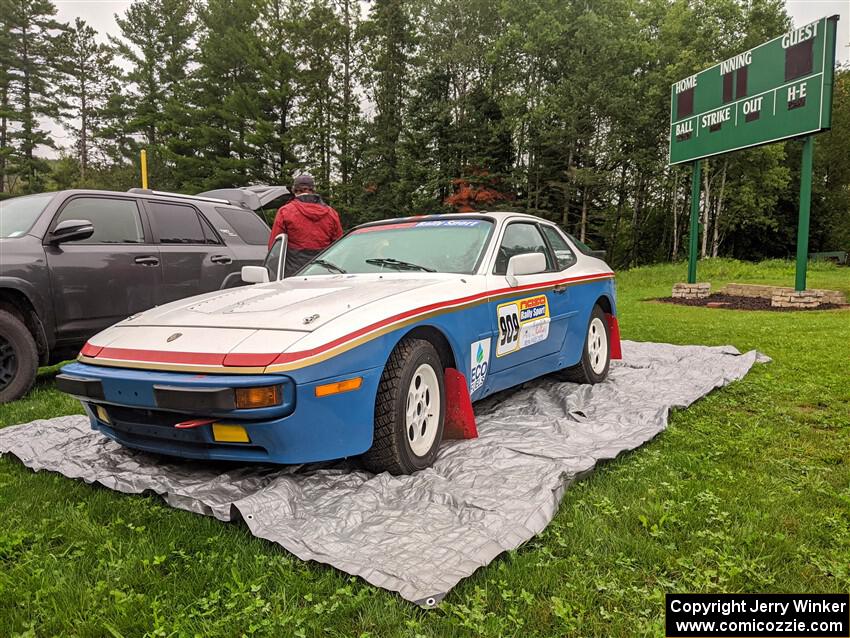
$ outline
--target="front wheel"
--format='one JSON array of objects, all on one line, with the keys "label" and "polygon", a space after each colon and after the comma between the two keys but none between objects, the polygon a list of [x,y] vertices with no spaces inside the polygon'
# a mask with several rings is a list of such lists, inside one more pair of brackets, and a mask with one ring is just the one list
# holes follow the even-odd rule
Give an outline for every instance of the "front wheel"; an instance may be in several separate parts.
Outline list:
[{"label": "front wheel", "polygon": [[608,324],[606,315],[599,306],[595,305],[591,314],[587,329],[581,360],[577,365],[560,372],[558,376],[564,380],[584,384],[594,384],[602,382],[607,376],[610,365],[610,337]]},{"label": "front wheel", "polygon": [[429,341],[417,339],[404,339],[394,349],[383,372],[376,397],[373,446],[361,456],[364,466],[377,473],[385,471],[395,474],[407,474],[429,467],[434,461],[442,439],[445,416],[445,394],[442,365],[438,354]]},{"label": "front wheel", "polygon": [[35,380],[38,366],[38,354],[35,340],[23,322],[15,315],[5,310],[0,310],[0,403],[4,403],[18,399],[28,392]]}]

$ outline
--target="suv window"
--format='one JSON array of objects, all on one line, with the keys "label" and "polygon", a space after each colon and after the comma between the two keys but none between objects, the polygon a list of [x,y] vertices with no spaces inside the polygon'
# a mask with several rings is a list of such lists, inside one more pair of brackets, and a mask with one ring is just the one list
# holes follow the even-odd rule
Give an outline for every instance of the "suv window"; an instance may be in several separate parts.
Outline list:
[{"label": "suv window", "polygon": [[212,236],[212,230],[204,228],[195,208],[190,206],[159,202],[147,201],[152,224],[160,244],[201,244],[218,243]]},{"label": "suv window", "polygon": [[221,208],[216,208],[216,210],[225,220],[245,243],[255,245],[265,245],[269,242],[270,229],[266,224],[256,213],[245,210]]},{"label": "suv window", "polygon": [[94,229],[93,235],[86,239],[73,242],[77,244],[110,244],[145,243],[144,233],[138,208],[134,200],[99,197],[78,197],[69,201],[64,207],[55,220],[55,224],[67,220],[86,220],[92,222]]},{"label": "suv window", "polygon": [[531,253],[540,253],[545,254],[548,272],[553,270],[551,255],[536,224],[530,223],[515,223],[508,224],[504,234],[497,255],[494,274],[499,275],[506,275],[509,259],[516,255]]},{"label": "suv window", "polygon": [[558,271],[564,270],[576,263],[577,259],[572,249],[558,230],[554,227],[546,225],[540,226],[554,253]]}]

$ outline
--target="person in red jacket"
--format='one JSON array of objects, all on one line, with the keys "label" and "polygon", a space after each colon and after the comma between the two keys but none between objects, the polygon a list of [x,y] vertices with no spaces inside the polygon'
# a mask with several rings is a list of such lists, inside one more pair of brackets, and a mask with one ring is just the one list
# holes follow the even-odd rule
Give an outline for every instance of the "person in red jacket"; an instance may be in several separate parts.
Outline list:
[{"label": "person in red jacket", "polygon": [[315,193],[315,185],[313,177],[307,173],[295,177],[292,190],[295,197],[277,211],[269,241],[269,249],[279,234],[286,233],[288,237],[287,255],[284,270],[284,277],[293,275],[327,247],[341,237],[343,233],[338,213]]}]

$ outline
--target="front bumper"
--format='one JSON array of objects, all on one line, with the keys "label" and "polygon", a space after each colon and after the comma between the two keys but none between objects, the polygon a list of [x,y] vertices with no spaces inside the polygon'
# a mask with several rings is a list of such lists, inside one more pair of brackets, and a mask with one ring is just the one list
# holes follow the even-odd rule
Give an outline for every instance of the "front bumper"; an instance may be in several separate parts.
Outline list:
[{"label": "front bumper", "polygon": [[[285,464],[331,460],[361,454],[372,445],[375,396],[382,371],[379,367],[302,384],[286,375],[202,375],[187,373],[147,371],[74,363],[65,366],[57,380],[58,388],[80,398],[94,428],[118,442],[131,448],[187,458],[280,463]],[[281,386],[282,402],[279,406],[257,409],[236,409],[232,402],[233,388],[277,385]],[[356,376],[362,377],[362,384],[358,390],[317,398],[315,387]],[[250,440],[244,443],[215,441],[212,422],[243,426]],[[199,419],[209,422],[196,427],[176,428],[176,424]]]}]

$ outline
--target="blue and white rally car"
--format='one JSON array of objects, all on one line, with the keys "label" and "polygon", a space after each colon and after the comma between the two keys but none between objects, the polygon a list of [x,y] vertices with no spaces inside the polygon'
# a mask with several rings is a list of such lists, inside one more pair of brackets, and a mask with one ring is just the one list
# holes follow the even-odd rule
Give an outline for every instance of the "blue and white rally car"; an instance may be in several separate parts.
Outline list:
[{"label": "blue and white rally car", "polygon": [[389,220],[358,226],[291,278],[279,279],[285,240],[282,235],[269,254],[273,267],[245,267],[242,278],[259,283],[176,301],[128,318],[91,338],[75,362],[64,367],[57,380],[60,389],[81,398],[94,428],[128,447],[182,457],[281,463],[302,463],[361,455],[365,466],[377,472],[408,473],[430,466],[445,434],[475,432],[471,402],[553,371],[580,383],[598,383],[606,377],[611,359],[620,357],[613,271],[551,222],[518,213],[478,213]]}]

